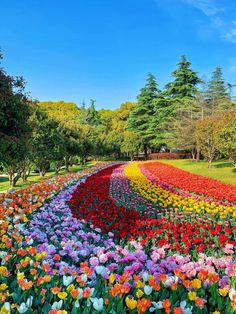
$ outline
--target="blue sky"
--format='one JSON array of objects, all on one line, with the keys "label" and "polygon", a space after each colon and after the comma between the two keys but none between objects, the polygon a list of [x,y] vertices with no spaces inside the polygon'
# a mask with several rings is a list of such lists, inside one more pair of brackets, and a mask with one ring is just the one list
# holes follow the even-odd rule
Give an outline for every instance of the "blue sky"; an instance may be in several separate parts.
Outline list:
[{"label": "blue sky", "polygon": [[4,57],[2,65],[9,74],[23,76],[27,82],[27,88],[33,98],[40,100],[58,100],[73,101],[80,105],[83,100],[88,103],[91,98],[96,99],[96,108],[117,108],[122,102],[135,100],[140,88],[144,85],[147,73],[151,72],[156,76],[160,87],[171,80],[170,74],[175,68],[181,54],[186,54],[188,59],[192,62],[192,68],[197,71],[201,76],[208,77],[214,68],[219,65],[223,68],[225,78],[227,82],[236,83],[236,0],[66,0],[1,0],[0,9],[1,14],[0,23],[0,44]]}]

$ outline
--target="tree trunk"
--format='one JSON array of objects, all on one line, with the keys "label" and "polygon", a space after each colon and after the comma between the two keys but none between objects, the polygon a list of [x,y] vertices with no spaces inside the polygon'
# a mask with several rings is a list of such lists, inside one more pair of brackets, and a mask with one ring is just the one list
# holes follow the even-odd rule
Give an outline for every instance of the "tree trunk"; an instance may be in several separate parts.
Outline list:
[{"label": "tree trunk", "polygon": [[14,172],[9,172],[8,176],[9,176],[10,189],[13,189],[15,186],[20,177],[20,174],[19,173],[15,174]]},{"label": "tree trunk", "polygon": [[193,149],[191,150],[192,160],[195,160],[195,149]]},{"label": "tree trunk", "polygon": [[46,171],[45,166],[41,166],[39,170],[41,178],[42,177],[44,177],[46,173]]},{"label": "tree trunk", "polygon": [[24,183],[25,182],[26,182],[28,177],[30,174],[30,169],[24,168],[26,169],[23,169],[21,173],[21,177]]},{"label": "tree trunk", "polygon": [[212,160],[211,156],[208,160],[208,168],[211,168],[212,164]]},{"label": "tree trunk", "polygon": [[64,159],[65,161],[65,168],[68,173],[69,171],[69,157],[67,156],[66,155]]},{"label": "tree trunk", "polygon": [[148,149],[146,145],[145,144],[144,149],[145,159],[149,158],[148,157]]},{"label": "tree trunk", "polygon": [[197,146],[196,157],[196,161],[199,162],[200,160],[200,150]]}]

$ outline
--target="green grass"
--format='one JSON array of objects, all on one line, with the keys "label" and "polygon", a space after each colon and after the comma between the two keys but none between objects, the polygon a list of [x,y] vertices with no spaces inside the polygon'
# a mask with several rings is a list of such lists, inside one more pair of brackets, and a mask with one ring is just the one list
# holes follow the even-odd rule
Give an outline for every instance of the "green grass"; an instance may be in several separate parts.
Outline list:
[{"label": "green grass", "polygon": [[[19,179],[14,189],[17,190],[24,188],[28,186],[53,177],[55,176],[55,172],[51,171],[50,171],[46,173],[44,177],[42,177],[37,173],[31,173],[27,180],[29,180],[27,182],[23,182],[22,179]],[[5,175],[0,175],[0,193],[2,192],[6,192],[9,188],[9,181],[7,176]],[[70,172],[77,172],[88,168],[94,165],[96,163],[94,162],[90,162],[83,166],[75,165],[71,167],[70,168]],[[62,175],[66,173],[66,171],[61,169],[58,175]]]},{"label": "green grass", "polygon": [[213,162],[212,166],[213,167],[209,169],[207,166],[207,162],[203,161],[196,162],[191,160],[159,160],[161,161],[179,168],[193,173],[213,178],[218,180],[232,185],[236,185],[236,168],[232,166],[233,165],[229,162],[225,161],[217,161]]}]

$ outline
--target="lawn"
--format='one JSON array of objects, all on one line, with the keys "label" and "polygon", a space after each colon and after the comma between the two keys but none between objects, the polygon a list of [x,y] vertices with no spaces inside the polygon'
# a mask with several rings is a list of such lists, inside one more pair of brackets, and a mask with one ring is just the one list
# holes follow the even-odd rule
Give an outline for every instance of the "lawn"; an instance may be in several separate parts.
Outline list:
[{"label": "lawn", "polygon": [[[23,182],[22,179],[19,180],[16,185],[15,190],[18,190],[30,185],[33,184],[37,183],[43,180],[51,178],[55,176],[55,172],[54,171],[50,171],[46,173],[44,177],[42,177],[37,173],[31,173],[29,177],[28,178],[27,182]],[[0,175],[0,193],[3,192],[7,191],[9,188],[9,181],[7,175]],[[70,172],[77,172],[88,168],[94,165],[96,163],[94,162],[88,162],[87,164],[83,166],[79,165],[74,165],[71,167],[70,168]],[[66,173],[66,171],[61,169],[58,175],[62,175]]]},{"label": "lawn", "polygon": [[213,178],[229,184],[236,185],[236,168],[232,166],[233,165],[229,162],[225,161],[217,161],[213,162],[212,166],[213,167],[209,169],[207,166],[207,162],[203,161],[195,162],[191,160],[159,160],[161,161],[179,168],[193,173]]}]

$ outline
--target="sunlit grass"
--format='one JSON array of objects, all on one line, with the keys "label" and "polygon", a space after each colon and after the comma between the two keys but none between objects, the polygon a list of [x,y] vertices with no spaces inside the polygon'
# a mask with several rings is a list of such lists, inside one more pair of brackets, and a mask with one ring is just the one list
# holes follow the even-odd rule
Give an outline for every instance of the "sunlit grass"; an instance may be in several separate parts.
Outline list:
[{"label": "sunlit grass", "polygon": [[201,175],[210,177],[229,184],[236,185],[236,168],[232,166],[231,162],[225,161],[217,161],[213,162],[212,166],[213,167],[209,169],[207,166],[207,162],[203,161],[196,162],[192,160],[159,160],[161,161],[174,166],[193,173]]},{"label": "sunlit grass", "polygon": [[[54,171],[50,171],[46,173],[44,177],[42,177],[37,173],[32,172],[28,178],[27,177],[27,182],[23,182],[21,178],[17,183],[15,188],[13,189],[17,190],[21,189],[35,183],[37,183],[43,180],[48,179],[55,176],[56,175],[55,172]],[[3,192],[8,190],[9,188],[9,181],[7,176],[5,175],[0,175],[0,192]],[[83,166],[77,165],[75,165],[69,168],[70,172],[77,172],[88,168],[94,165],[97,162],[90,162]],[[62,175],[66,173],[66,172],[63,168],[57,175]]]}]

